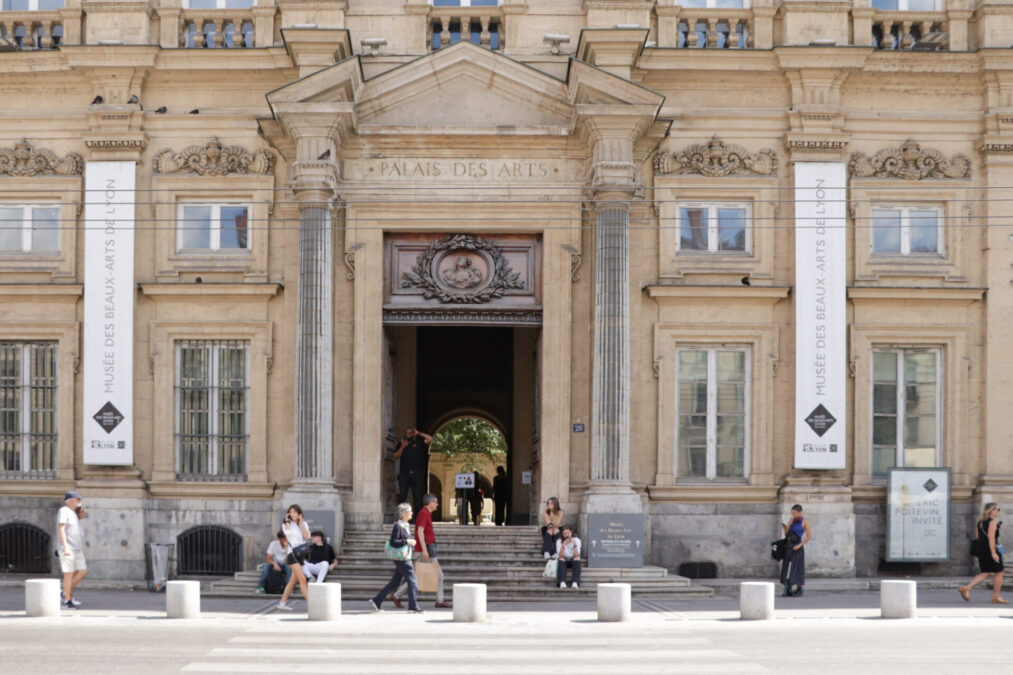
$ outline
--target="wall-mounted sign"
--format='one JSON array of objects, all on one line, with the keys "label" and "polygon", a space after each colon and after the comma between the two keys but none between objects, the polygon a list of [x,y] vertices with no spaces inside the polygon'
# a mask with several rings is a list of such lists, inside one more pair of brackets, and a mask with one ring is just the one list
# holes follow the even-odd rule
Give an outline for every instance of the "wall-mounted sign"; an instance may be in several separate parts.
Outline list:
[{"label": "wall-mounted sign", "polygon": [[846,175],[844,162],[796,162],[794,166],[795,178],[795,246],[796,282],[794,291],[796,312],[796,406],[794,467],[807,469],[843,469],[846,465],[846,388],[847,384],[846,327],[846,266],[847,262]]},{"label": "wall-mounted sign", "polygon": [[889,470],[888,489],[888,510],[886,556],[887,562],[942,562],[950,560],[950,515],[951,469],[947,468],[893,468]]},{"label": "wall-mounted sign", "polygon": [[574,423],[573,426],[573,433],[584,433],[585,431],[585,425],[582,423]]},{"label": "wall-mounted sign", "polygon": [[532,471],[528,470],[522,472],[522,485],[531,485],[532,479]]},{"label": "wall-mounted sign", "polygon": [[475,473],[455,473],[455,488],[460,489],[472,489],[476,487],[475,478]]},{"label": "wall-mounted sign", "polygon": [[639,513],[627,514],[587,514],[588,531],[582,539],[583,545],[586,549],[589,567],[606,568],[643,568],[643,547],[644,515]]},{"label": "wall-mounted sign", "polygon": [[83,335],[83,463],[93,465],[133,465],[133,388],[134,233],[135,163],[131,161],[97,161],[87,163],[85,171],[85,233]]}]

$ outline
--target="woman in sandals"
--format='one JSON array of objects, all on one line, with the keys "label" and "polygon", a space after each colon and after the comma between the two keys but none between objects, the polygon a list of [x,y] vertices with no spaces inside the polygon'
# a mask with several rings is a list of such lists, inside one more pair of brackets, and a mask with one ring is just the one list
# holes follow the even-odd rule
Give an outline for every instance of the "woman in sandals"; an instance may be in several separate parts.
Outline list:
[{"label": "woman in sandals", "polygon": [[565,514],[561,508],[557,497],[549,497],[547,501],[543,517],[544,522],[541,531],[543,541],[542,546],[542,552],[545,559],[556,556],[556,543],[560,538],[561,534],[560,530]]},{"label": "woman in sandals", "polygon": [[1004,549],[998,542],[1001,523],[998,519],[1001,510],[996,503],[986,503],[976,529],[977,535],[978,558],[980,573],[972,579],[968,585],[958,589],[963,599],[969,602],[971,589],[994,574],[993,591],[991,602],[995,604],[1009,604],[1000,595],[1003,580],[1004,568],[1002,557]]},{"label": "woman in sandals", "polygon": [[283,610],[293,610],[287,602],[297,582],[304,598],[308,600],[307,580],[302,568],[301,561],[292,553],[292,549],[304,543],[311,538],[308,525],[304,519],[300,505],[294,504],[289,507],[282,528],[289,546],[287,561],[292,571],[285,588],[281,599],[275,608]]}]

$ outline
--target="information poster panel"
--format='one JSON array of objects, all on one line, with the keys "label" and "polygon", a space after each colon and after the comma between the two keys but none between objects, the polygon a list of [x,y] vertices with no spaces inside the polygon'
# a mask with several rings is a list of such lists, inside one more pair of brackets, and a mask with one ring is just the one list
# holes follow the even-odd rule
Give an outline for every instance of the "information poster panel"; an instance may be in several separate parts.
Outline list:
[{"label": "information poster panel", "polygon": [[950,560],[950,517],[951,469],[943,468],[890,468],[888,486],[887,562],[945,562]]},{"label": "information poster panel", "polygon": [[134,246],[135,161],[97,161],[87,163],[85,171],[85,232],[83,340],[83,463],[93,465],[133,465],[132,387],[133,374]]},{"label": "information poster panel", "polygon": [[588,532],[581,542],[587,551],[588,566],[596,568],[643,568],[643,542],[644,516],[641,512],[628,514],[587,514]]},{"label": "information poster panel", "polygon": [[796,312],[796,390],[794,467],[806,469],[844,469],[846,465],[846,389],[847,385],[846,324],[846,270],[847,258],[845,168],[844,162],[796,162],[794,166],[795,178],[795,247],[796,283],[794,291]]},{"label": "information poster panel", "polygon": [[475,477],[475,473],[455,473],[455,489],[474,489],[476,485]]}]

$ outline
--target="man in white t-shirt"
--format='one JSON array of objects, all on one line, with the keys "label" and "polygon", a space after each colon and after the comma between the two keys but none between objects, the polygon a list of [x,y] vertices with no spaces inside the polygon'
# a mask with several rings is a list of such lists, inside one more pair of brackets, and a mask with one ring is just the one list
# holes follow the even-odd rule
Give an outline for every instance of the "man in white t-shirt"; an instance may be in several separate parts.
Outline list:
[{"label": "man in white t-shirt", "polygon": [[573,535],[572,528],[564,526],[561,531],[561,538],[556,543],[558,557],[557,570],[557,580],[560,588],[566,588],[566,571],[569,567],[572,571],[572,588],[579,588],[581,573],[581,539]]},{"label": "man in white t-shirt", "polygon": [[286,585],[292,573],[291,567],[287,563],[287,556],[290,549],[284,530],[279,530],[276,535],[276,539],[271,542],[268,547],[266,553],[266,562],[262,567],[260,581],[258,587],[255,591],[256,594],[262,594],[266,591],[264,587],[271,569],[275,569],[284,573]]},{"label": "man in white t-shirt", "polygon": [[83,539],[78,512],[82,503],[82,496],[73,490],[65,493],[65,505],[58,511],[58,534],[61,572],[63,573],[63,608],[73,609],[78,607],[82,604],[74,598],[74,590],[87,573],[86,563],[83,551]]}]

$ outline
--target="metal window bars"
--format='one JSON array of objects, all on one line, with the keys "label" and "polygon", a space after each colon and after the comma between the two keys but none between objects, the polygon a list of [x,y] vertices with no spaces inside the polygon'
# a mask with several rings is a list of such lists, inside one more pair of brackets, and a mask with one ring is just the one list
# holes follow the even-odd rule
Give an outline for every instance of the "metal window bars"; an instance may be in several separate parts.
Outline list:
[{"label": "metal window bars", "polygon": [[57,370],[55,342],[30,342],[0,341],[0,479],[56,479],[57,422]]},{"label": "metal window bars", "polygon": [[242,537],[231,529],[222,526],[209,525],[192,527],[178,535],[176,545],[177,575],[182,576],[202,575],[211,576],[230,575],[242,570]]},{"label": "metal window bars", "polygon": [[53,556],[50,550],[50,535],[37,526],[21,522],[11,522],[0,526],[0,573],[8,573],[49,574]]}]

